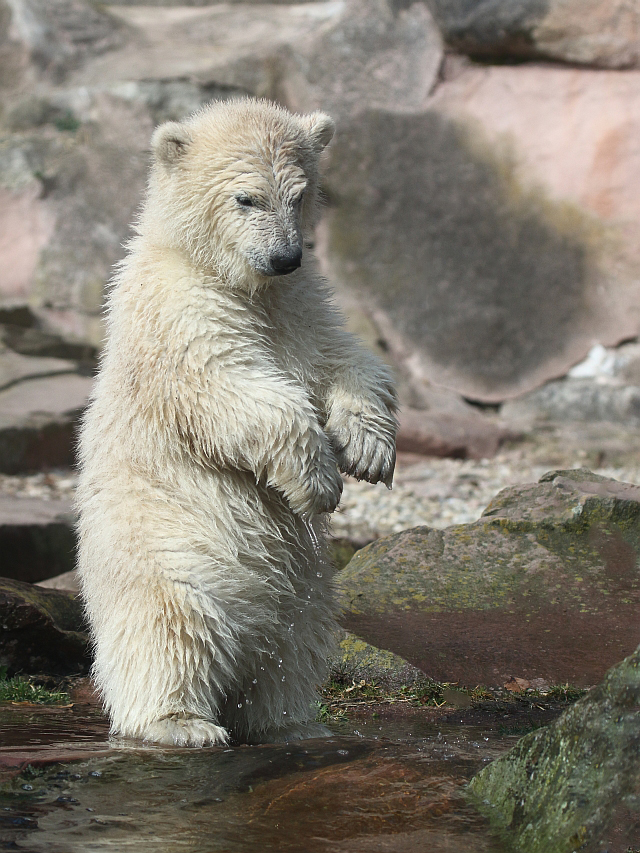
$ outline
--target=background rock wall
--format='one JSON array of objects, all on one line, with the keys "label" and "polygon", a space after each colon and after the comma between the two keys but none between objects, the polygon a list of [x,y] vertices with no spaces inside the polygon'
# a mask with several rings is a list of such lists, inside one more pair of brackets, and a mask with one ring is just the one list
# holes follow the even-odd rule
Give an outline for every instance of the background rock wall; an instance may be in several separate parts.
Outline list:
[{"label": "background rock wall", "polygon": [[476,401],[499,402],[531,390],[582,360],[594,343],[610,345],[638,336],[640,296],[640,4],[631,0],[428,0],[331,0],[294,3],[93,4],[85,0],[0,0],[0,297],[5,307],[28,304],[41,330],[73,344],[101,345],[103,293],[113,263],[119,259],[144,188],[149,136],[157,122],[182,117],[210,99],[245,94],[269,97],[295,110],[325,109],[337,117],[338,133],[327,158],[327,209],[316,240],[321,260],[354,329],[397,368],[405,404],[431,408],[434,382]]}]

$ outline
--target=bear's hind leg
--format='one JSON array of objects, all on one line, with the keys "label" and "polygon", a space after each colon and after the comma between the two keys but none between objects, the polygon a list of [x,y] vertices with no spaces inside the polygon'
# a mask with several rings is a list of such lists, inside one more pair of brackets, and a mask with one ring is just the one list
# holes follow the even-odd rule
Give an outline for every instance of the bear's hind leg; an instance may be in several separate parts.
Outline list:
[{"label": "bear's hind leg", "polygon": [[226,745],[229,740],[228,732],[222,727],[210,721],[190,715],[186,712],[177,712],[150,723],[146,728],[145,741],[162,744],[190,747],[201,747],[215,745]]},{"label": "bear's hind leg", "polygon": [[96,656],[93,672],[110,716],[114,733],[147,741],[180,746],[201,746],[228,743],[228,732],[218,724],[220,705],[235,676],[237,640],[230,612],[216,606],[211,596],[187,584],[156,576],[145,584],[138,581],[135,588],[120,592],[120,608],[108,610],[88,594],[89,611],[94,604],[99,617],[93,620]]}]

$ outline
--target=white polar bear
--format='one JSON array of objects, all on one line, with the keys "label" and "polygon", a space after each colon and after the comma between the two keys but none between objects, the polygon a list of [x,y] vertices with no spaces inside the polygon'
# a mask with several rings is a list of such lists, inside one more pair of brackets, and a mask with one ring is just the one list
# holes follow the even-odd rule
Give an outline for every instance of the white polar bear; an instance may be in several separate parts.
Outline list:
[{"label": "white polar bear", "polygon": [[183,122],[160,125],[152,139],[154,158],[147,197],[127,256],[119,268],[109,298],[108,341],[80,439],[79,571],[95,648],[94,674],[116,733],[162,743],[197,746],[235,741],[262,742],[326,734],[313,718],[317,686],[324,680],[335,627],[329,570],[321,545],[323,514],[336,508],[343,487],[339,470],[369,481],[391,483],[395,458],[396,398],[388,369],[346,333],[308,254],[301,256],[315,220],[319,154],[333,136],[334,124],[327,115],[296,116],[265,101],[215,102]]}]

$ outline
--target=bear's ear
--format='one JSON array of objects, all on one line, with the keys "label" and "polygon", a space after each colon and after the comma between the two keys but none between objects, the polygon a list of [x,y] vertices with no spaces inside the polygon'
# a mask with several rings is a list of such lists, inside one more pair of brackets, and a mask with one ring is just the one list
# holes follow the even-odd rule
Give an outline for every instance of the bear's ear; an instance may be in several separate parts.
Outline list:
[{"label": "bear's ear", "polygon": [[317,112],[305,117],[305,121],[314,151],[318,153],[322,151],[330,142],[335,132],[335,123],[327,114]]},{"label": "bear's ear", "polygon": [[159,126],[152,135],[151,146],[157,160],[162,163],[170,166],[175,164],[183,157],[193,140],[186,126],[176,122],[168,122]]}]

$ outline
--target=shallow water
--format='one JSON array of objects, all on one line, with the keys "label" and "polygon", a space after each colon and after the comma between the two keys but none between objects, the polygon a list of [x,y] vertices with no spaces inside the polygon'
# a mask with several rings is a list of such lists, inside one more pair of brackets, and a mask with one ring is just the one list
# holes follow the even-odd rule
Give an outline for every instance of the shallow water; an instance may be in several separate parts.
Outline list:
[{"label": "shallow water", "polygon": [[384,851],[391,853],[497,853],[503,849],[490,833],[486,823],[463,797],[464,784],[481,766],[515,744],[517,736],[501,736],[492,726],[429,722],[419,708],[397,720],[369,716],[337,726],[335,737],[288,744],[194,750],[142,747],[137,742],[109,741],[104,718],[90,709],[13,709],[0,710],[0,732],[6,777],[12,761],[23,770],[0,791],[0,847],[50,853],[81,853],[135,849],[136,853],[243,853],[250,851],[304,851],[310,853],[352,853]]}]

